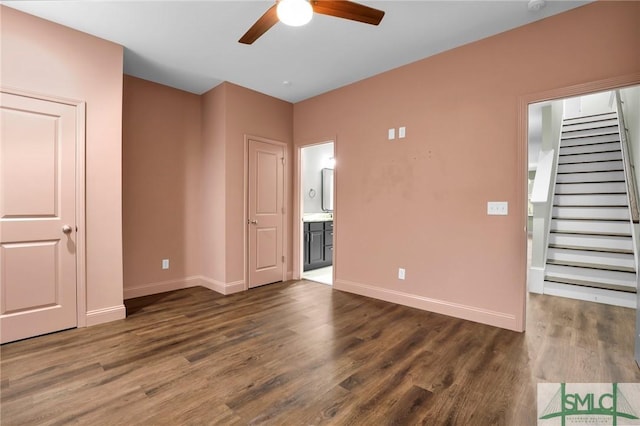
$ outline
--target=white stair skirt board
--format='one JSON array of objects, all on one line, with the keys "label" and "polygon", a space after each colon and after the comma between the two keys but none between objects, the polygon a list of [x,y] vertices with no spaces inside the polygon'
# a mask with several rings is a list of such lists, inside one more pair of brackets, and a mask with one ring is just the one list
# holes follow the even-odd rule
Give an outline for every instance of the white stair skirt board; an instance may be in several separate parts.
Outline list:
[{"label": "white stair skirt board", "polygon": [[544,290],[544,282],[545,268],[534,267],[530,267],[528,273],[527,282],[528,280],[528,291],[532,293],[543,294]]},{"label": "white stair skirt board", "polygon": [[631,272],[611,271],[562,265],[546,264],[546,281],[556,281],[571,280],[603,285],[604,286],[615,286],[633,291],[636,289],[636,274]]},{"label": "white stair skirt board", "polygon": [[610,236],[588,235],[573,234],[551,233],[549,236],[549,246],[576,247],[581,247],[586,249],[612,251],[620,251],[628,253],[633,253],[633,242],[631,237]]},{"label": "white stair skirt board", "polygon": [[585,144],[569,146],[562,146],[560,149],[560,156],[571,155],[589,153],[595,153],[613,151],[620,149],[620,144],[618,140],[614,142],[603,143],[595,144]]},{"label": "white stair skirt board", "polygon": [[624,181],[624,171],[620,170],[621,171],[594,172],[572,173],[558,174],[556,181],[557,184],[568,183],[578,183],[597,182],[601,182]]},{"label": "white stair skirt board", "polygon": [[600,303],[630,308],[635,309],[637,304],[637,295],[633,293],[622,292],[613,290],[583,287],[552,282],[544,281],[544,294]]},{"label": "white stair skirt board", "polygon": [[593,136],[581,137],[577,137],[566,139],[561,140],[561,149],[566,148],[573,146],[588,146],[591,144],[595,144],[613,142],[620,142],[620,136],[618,132],[613,132],[608,134]]},{"label": "white stair skirt board", "polygon": [[597,136],[609,134],[614,133],[618,131],[618,126],[599,127],[592,129],[581,130],[571,131],[566,131],[564,127],[563,127],[561,136],[562,140],[575,138],[580,137]]},{"label": "white stair skirt board", "polygon": [[559,174],[568,173],[573,173],[594,172],[599,171],[624,170],[624,168],[622,160],[615,160],[609,161],[588,163],[566,164],[559,164],[557,171]]},{"label": "white stair skirt board", "polygon": [[547,253],[548,255],[548,260],[558,263],[568,262],[572,263],[591,264],[595,267],[610,268],[610,269],[623,268],[634,271],[635,263],[634,254],[623,253],[601,252],[575,249],[559,248],[549,248]]},{"label": "white stair skirt board", "polygon": [[626,194],[618,194],[608,195],[602,194],[594,195],[567,194],[563,195],[555,195],[554,200],[554,205],[557,206],[626,206],[628,201]]},{"label": "white stair skirt board", "polygon": [[552,219],[550,230],[556,232],[570,233],[572,232],[590,234],[625,235],[631,235],[631,226],[629,222],[621,221],[601,221],[579,220],[574,220]]},{"label": "white stair skirt board", "polygon": [[560,183],[556,184],[556,194],[612,194],[619,193],[626,194],[626,186],[625,182],[593,182],[591,183]]},{"label": "white stair skirt board", "polygon": [[595,121],[580,122],[568,123],[563,126],[563,131],[571,131],[578,130],[599,128],[603,127],[616,126],[618,125],[617,118],[614,116],[612,117]]},{"label": "white stair skirt board", "polygon": [[570,207],[554,206],[552,212],[552,217],[560,219],[592,219],[625,220],[630,221],[630,216],[629,209],[626,207],[611,207],[607,206],[593,207]]},{"label": "white stair skirt board", "polygon": [[584,154],[579,154],[567,156],[559,156],[559,164],[571,164],[589,162],[607,161],[616,160],[622,160],[622,155],[621,151],[613,151],[609,152],[602,153]]}]

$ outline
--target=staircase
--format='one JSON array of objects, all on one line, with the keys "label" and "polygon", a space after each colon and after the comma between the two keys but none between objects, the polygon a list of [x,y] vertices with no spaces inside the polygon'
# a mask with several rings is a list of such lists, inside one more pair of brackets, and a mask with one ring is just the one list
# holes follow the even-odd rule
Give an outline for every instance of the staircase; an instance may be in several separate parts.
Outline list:
[{"label": "staircase", "polygon": [[617,114],[613,112],[563,120],[556,180],[545,271],[545,287],[555,287],[565,291],[594,292],[601,295],[617,297],[636,292],[636,273],[630,213],[624,170]]}]

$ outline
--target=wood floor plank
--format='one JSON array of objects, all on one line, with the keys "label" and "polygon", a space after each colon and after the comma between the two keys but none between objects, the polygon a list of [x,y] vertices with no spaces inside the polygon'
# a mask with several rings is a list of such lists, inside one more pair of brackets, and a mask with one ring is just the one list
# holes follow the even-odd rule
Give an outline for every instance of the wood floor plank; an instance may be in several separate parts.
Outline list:
[{"label": "wood floor plank", "polygon": [[226,296],[198,287],[127,300],[127,319],[87,328],[70,330],[0,346],[0,421],[1,425],[54,424],[106,425],[200,425],[205,424],[382,425],[527,425],[536,423],[536,386],[543,382],[640,382],[640,371],[633,361],[634,310],[548,296],[532,295],[528,298],[526,333],[517,333],[333,290],[327,285],[295,280]]}]

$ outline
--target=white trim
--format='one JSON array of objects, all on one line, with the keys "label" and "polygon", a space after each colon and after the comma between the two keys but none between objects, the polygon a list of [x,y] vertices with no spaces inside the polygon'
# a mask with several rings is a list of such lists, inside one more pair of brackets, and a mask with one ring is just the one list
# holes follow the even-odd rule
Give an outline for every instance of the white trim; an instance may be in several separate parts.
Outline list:
[{"label": "white trim", "polygon": [[91,326],[109,322],[118,320],[125,319],[126,315],[126,309],[124,305],[115,306],[88,311],[86,314],[86,326]]},{"label": "white trim", "polygon": [[201,285],[201,278],[199,275],[176,280],[171,280],[140,285],[139,286],[127,287],[124,290],[124,300],[155,294],[192,287]]},{"label": "white trim", "polygon": [[605,289],[585,287],[581,286],[552,282],[544,281],[544,294],[592,302],[601,303],[635,309],[637,302],[635,293],[623,292]]},{"label": "white trim", "polygon": [[201,281],[200,285],[221,294],[225,295],[229,295],[235,293],[241,292],[246,290],[246,284],[244,280],[234,281],[236,282],[227,283],[206,277],[202,276],[198,276],[199,280]]},{"label": "white trim", "polygon": [[544,284],[545,268],[535,267],[530,267],[528,277],[528,290],[530,293],[543,294]]},{"label": "white trim", "polygon": [[441,314],[489,325],[516,331],[521,331],[515,315],[441,300],[416,295],[349,281],[338,279],[334,281],[334,289],[345,291],[369,297]]}]

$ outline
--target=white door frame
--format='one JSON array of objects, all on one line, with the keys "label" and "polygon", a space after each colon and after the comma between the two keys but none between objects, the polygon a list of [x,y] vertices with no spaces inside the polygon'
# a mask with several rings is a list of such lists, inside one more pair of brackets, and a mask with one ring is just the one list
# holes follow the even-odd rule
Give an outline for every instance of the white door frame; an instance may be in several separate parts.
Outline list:
[{"label": "white door frame", "polygon": [[283,149],[284,162],[283,171],[283,201],[282,228],[282,252],[284,257],[282,275],[282,282],[287,281],[287,272],[290,261],[287,257],[288,243],[288,237],[287,226],[289,214],[287,207],[288,200],[286,191],[288,178],[287,170],[288,158],[288,144],[280,141],[269,139],[263,137],[246,134],[244,136],[244,184],[243,219],[243,237],[244,267],[243,288],[245,291],[249,289],[249,265],[248,261],[249,255],[249,242],[248,240],[249,236],[247,223],[249,218],[248,214],[249,180],[249,141],[252,140],[277,146]]},{"label": "white door frame", "polygon": [[[304,252],[302,239],[303,233],[303,210],[302,177],[302,149],[308,147],[330,143],[334,143],[334,158],[336,158],[337,146],[337,138],[334,136],[325,138],[315,139],[295,146],[294,155],[294,173],[295,177],[293,192],[294,190],[293,201],[294,207],[293,218],[294,222],[293,231],[293,279],[298,280],[302,279],[303,267],[303,256]],[[334,191],[333,195],[334,201],[333,217],[334,227],[333,250],[333,262],[332,281],[335,285],[335,278],[337,266],[337,227],[336,223],[337,215],[337,193],[338,189],[337,180],[337,170],[334,168]]]},{"label": "white door frame", "polygon": [[85,203],[85,179],[86,123],[86,101],[64,98],[7,87],[1,87],[0,91],[4,93],[74,106],[76,111],[76,175],[75,179],[76,221],[77,230],[75,234],[76,242],[76,294],[77,328],[86,327],[87,322],[86,283],[86,234]]},{"label": "white door frame", "polygon": [[525,331],[526,327],[527,272],[527,260],[528,178],[528,120],[529,104],[579,96],[592,93],[617,89],[640,84],[640,73],[636,73],[602,80],[527,94],[518,97],[518,110],[517,139],[518,143],[517,158],[519,181],[517,196],[519,210],[521,213],[518,218],[518,225],[521,232],[521,242],[520,246],[521,254],[520,270],[521,282],[519,287],[520,297],[520,320],[515,325],[516,330]]}]

